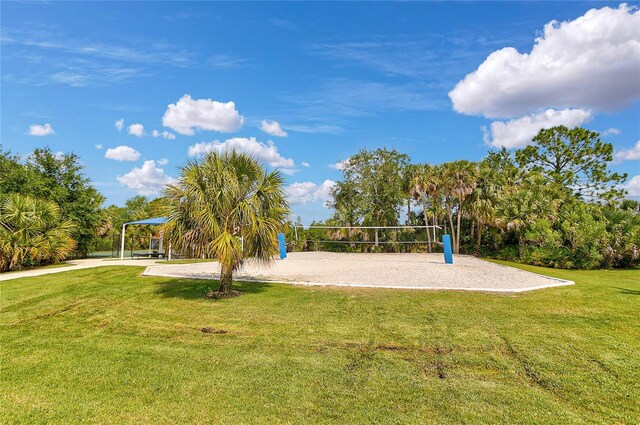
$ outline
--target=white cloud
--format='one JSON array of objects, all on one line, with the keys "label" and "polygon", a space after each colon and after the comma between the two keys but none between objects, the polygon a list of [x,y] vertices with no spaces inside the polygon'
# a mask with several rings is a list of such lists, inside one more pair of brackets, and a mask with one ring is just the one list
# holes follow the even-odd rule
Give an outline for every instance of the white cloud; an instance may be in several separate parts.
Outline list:
[{"label": "white cloud", "polygon": [[331,192],[336,183],[330,180],[325,180],[321,185],[311,182],[298,182],[288,185],[285,189],[288,201],[292,204],[305,204],[320,201],[322,201],[326,204],[331,198]]},{"label": "white cloud", "polygon": [[103,145],[101,144],[97,144],[93,146],[95,147],[95,148],[99,150],[103,149]]},{"label": "white cloud", "polygon": [[337,170],[342,170],[348,165],[349,159],[348,157],[347,159],[340,161],[337,162],[333,164],[330,164],[329,167],[330,168]]},{"label": "white cloud", "polygon": [[208,62],[214,67],[220,69],[227,69],[242,68],[250,66],[250,60],[246,58],[239,57],[231,54],[217,54],[212,57]]},{"label": "white cloud", "polygon": [[301,165],[304,167],[310,167],[310,163],[304,161],[300,163],[302,164]]},{"label": "white cloud", "polygon": [[484,142],[495,147],[502,147],[511,148],[522,147],[530,143],[533,137],[542,129],[550,128],[556,126],[562,125],[572,128],[582,124],[590,120],[593,117],[590,111],[578,109],[573,109],[557,110],[549,109],[541,113],[529,115],[519,118],[507,121],[495,121],[490,124],[490,132],[483,126]]},{"label": "white cloud", "polygon": [[640,141],[639,139],[632,148],[624,150],[617,151],[614,155],[614,160],[617,162],[621,162],[627,160],[640,160]]},{"label": "white cloud", "polygon": [[603,137],[604,136],[613,135],[618,135],[622,133],[622,132],[620,129],[616,128],[610,128],[602,132]]},{"label": "white cloud", "polygon": [[598,111],[608,111],[625,107],[640,97],[640,79],[638,75],[640,64],[640,15],[635,8],[622,3],[617,9],[608,8],[592,9],[577,19],[560,23],[552,21],[545,25],[543,35],[536,39],[530,54],[522,54],[510,47],[495,51],[474,71],[459,82],[449,95],[457,112],[474,115],[483,115],[489,118],[512,117],[534,112],[546,107],[561,108],[580,108]]},{"label": "white cloud", "polygon": [[640,198],[640,175],[635,175],[637,176],[633,176],[627,184],[623,185],[623,188],[627,190],[629,196],[635,198]]},{"label": "white cloud", "polygon": [[292,176],[301,170],[294,168],[279,168],[280,172],[286,175]]},{"label": "white cloud", "polygon": [[62,160],[64,159],[66,155],[62,151],[58,151],[54,154],[54,158],[58,160]]},{"label": "white cloud", "polygon": [[156,161],[158,165],[167,165],[169,162],[170,161],[166,158],[161,158],[160,160]]},{"label": "white cloud", "polygon": [[141,137],[145,134],[144,131],[144,127],[142,124],[136,123],[135,124],[131,124],[128,128],[128,133],[131,135],[138,136],[136,137]]},{"label": "white cloud", "polygon": [[118,120],[117,120],[114,125],[117,130],[120,131],[124,128],[124,119],[122,118]]},{"label": "white cloud", "polygon": [[176,138],[176,136],[174,134],[167,131],[164,131],[160,132],[160,131],[154,129],[151,134],[153,138],[161,137],[163,138],[172,140]]},{"label": "white cloud", "polygon": [[239,152],[247,153],[264,162],[273,167],[279,167],[283,169],[293,169],[295,166],[293,159],[285,158],[278,153],[277,148],[273,142],[269,140],[267,143],[262,143],[252,137],[250,138],[232,138],[222,142],[216,140],[209,143],[203,142],[192,145],[188,149],[188,156],[199,156],[211,151],[222,152],[235,150]]},{"label": "white cloud", "polygon": [[237,130],[243,125],[244,119],[236,110],[235,103],[231,101],[226,103],[219,102],[209,99],[192,99],[190,95],[186,94],[174,104],[170,104],[163,116],[162,121],[164,126],[172,129],[181,134],[187,135],[191,135],[195,134],[194,129],[208,130],[222,132],[232,132]]},{"label": "white cloud", "polygon": [[274,121],[262,120],[260,128],[261,130],[270,135],[281,137],[287,137],[288,134],[283,130],[278,122]]},{"label": "white cloud", "polygon": [[135,161],[139,159],[141,155],[138,151],[128,146],[117,146],[119,147],[107,149],[105,153],[105,158],[120,161]]},{"label": "white cloud", "polygon": [[157,194],[168,184],[173,184],[175,180],[165,174],[163,169],[157,167],[158,164],[152,160],[148,160],[140,167],[133,168],[129,173],[117,177],[117,180],[128,187],[129,189],[134,190],[139,194],[144,196]]},{"label": "white cloud", "polygon": [[32,136],[45,136],[50,135],[54,133],[52,126],[48,123],[43,124],[45,125],[35,124],[30,125],[28,134]]}]

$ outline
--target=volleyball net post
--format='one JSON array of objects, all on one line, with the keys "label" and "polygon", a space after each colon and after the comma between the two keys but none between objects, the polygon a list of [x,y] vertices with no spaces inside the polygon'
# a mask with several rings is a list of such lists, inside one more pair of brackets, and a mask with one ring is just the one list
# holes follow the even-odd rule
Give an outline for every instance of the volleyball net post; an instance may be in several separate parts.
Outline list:
[{"label": "volleyball net post", "polygon": [[445,264],[453,264],[453,256],[452,252],[451,239],[450,235],[446,234],[445,233],[442,237],[443,250],[444,254]]}]

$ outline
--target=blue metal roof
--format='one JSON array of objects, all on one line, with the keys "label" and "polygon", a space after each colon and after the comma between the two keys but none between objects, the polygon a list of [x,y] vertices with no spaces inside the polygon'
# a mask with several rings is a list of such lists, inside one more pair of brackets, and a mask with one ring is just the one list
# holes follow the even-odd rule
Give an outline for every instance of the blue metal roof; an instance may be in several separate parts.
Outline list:
[{"label": "blue metal roof", "polygon": [[125,223],[125,225],[161,225],[167,222],[168,221],[168,217],[155,217],[137,221]]}]

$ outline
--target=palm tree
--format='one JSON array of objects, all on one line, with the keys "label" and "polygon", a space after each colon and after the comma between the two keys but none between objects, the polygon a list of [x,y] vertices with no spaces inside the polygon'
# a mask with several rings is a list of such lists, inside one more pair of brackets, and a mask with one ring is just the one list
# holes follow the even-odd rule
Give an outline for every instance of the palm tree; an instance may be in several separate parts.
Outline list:
[{"label": "palm tree", "polygon": [[406,224],[410,226],[411,212],[411,203],[413,199],[416,199],[412,191],[412,184],[414,180],[419,172],[420,165],[410,164],[403,168],[402,175],[402,185],[405,189],[405,193],[407,196],[407,207]]},{"label": "palm tree", "polygon": [[526,181],[513,192],[502,198],[497,210],[497,223],[506,229],[514,231],[518,239],[519,251],[520,259],[524,254],[525,232],[527,228],[539,218],[547,218],[552,221],[556,220],[554,214],[560,201],[558,198],[552,195],[552,191],[539,176]]},{"label": "palm tree", "polygon": [[55,262],[65,259],[74,249],[77,243],[70,237],[76,226],[69,220],[61,220],[61,212],[59,206],[53,202],[15,193],[6,195],[0,199],[0,271],[18,270],[27,265],[34,265],[46,262]]},{"label": "palm tree", "polygon": [[[431,201],[433,212],[433,226],[439,226],[439,222],[438,218],[442,211],[442,201],[443,179],[443,167],[438,165],[430,166],[426,173],[423,183],[427,194]],[[437,238],[433,241],[436,242]]]},{"label": "palm tree", "polygon": [[164,229],[167,239],[176,249],[191,250],[198,256],[203,255],[219,259],[221,269],[219,296],[229,296],[231,292],[233,273],[241,267],[246,258],[262,262],[271,262],[278,251],[277,235],[282,229],[290,210],[284,194],[282,174],[277,170],[269,173],[251,156],[233,151],[221,153],[210,152],[200,161],[190,162],[181,169],[181,174],[176,184],[168,186],[165,192],[167,203],[166,209],[169,220]]},{"label": "palm tree", "polygon": [[457,225],[455,229],[455,236],[454,253],[459,254],[460,238],[460,227],[463,202],[473,191],[477,184],[477,165],[472,162],[464,160],[460,160],[444,164],[444,187],[447,194],[447,202],[449,221],[454,234],[451,199],[453,197],[457,199]]},{"label": "palm tree", "polygon": [[[469,208],[469,215],[476,220],[477,229],[475,253],[479,253],[481,245],[484,225],[493,223],[495,219],[496,200],[500,197],[502,187],[500,184],[497,172],[485,164],[481,163],[478,172],[478,176],[477,185],[470,197]],[[474,229],[472,226],[472,238]]]},{"label": "palm tree", "polygon": [[432,251],[431,233],[429,227],[429,222],[426,201],[428,186],[432,172],[432,168],[427,164],[421,164],[414,166],[414,170],[413,175],[409,183],[409,193],[412,198],[421,202],[423,209],[423,213],[426,229],[429,253]]},{"label": "palm tree", "polygon": [[[481,246],[483,229],[485,224],[490,222],[494,216],[495,207],[492,201],[487,197],[485,197],[481,191],[476,191],[469,204],[470,215],[476,220],[477,229],[475,253],[479,253]],[[473,236],[473,227],[472,229],[472,238]]]}]

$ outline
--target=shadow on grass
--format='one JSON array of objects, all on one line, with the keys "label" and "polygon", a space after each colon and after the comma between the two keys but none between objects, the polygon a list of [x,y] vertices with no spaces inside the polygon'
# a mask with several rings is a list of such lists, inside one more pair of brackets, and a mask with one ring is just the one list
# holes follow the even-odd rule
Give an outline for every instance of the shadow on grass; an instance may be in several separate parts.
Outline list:
[{"label": "shadow on grass", "polygon": [[[204,294],[209,290],[217,290],[219,286],[219,280],[187,279],[172,279],[156,283],[157,288],[156,293],[164,297],[171,297],[187,299],[200,299],[204,298]],[[267,291],[272,285],[268,283],[252,282],[234,282],[233,289],[243,291],[247,296]]]},{"label": "shadow on grass", "polygon": [[638,290],[634,290],[626,288],[621,288],[617,287],[616,289],[620,290],[621,293],[629,295],[640,295],[640,291]]}]

